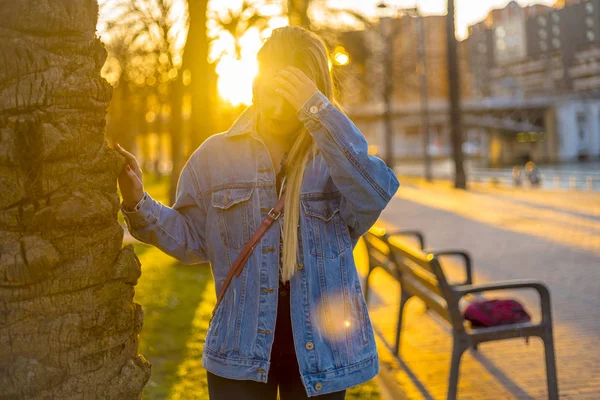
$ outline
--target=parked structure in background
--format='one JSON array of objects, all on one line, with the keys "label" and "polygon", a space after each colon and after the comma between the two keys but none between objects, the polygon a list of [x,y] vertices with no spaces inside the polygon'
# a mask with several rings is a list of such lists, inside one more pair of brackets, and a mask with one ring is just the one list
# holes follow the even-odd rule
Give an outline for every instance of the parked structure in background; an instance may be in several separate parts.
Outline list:
[{"label": "parked structure in background", "polygon": [[489,157],[491,164],[507,164],[528,159],[544,162],[554,162],[596,159],[600,156],[600,0],[558,1],[554,7],[539,5],[524,7],[513,1],[503,9],[492,11],[487,19],[471,27],[468,42],[472,91],[474,99],[513,99],[515,105],[514,110],[537,127],[533,132],[517,131],[511,133],[501,129],[491,134]]},{"label": "parked structure in background", "polygon": [[[511,166],[532,160],[538,163],[566,162],[600,158],[600,0],[564,0],[552,7],[537,5],[523,7],[513,1],[504,8],[492,11],[485,20],[469,28],[469,37],[459,44],[464,140],[463,150],[470,162],[485,166]],[[418,20],[410,17],[394,19],[393,24],[401,24],[403,33],[394,40],[394,89],[392,111],[395,134],[394,151],[399,162],[422,161],[423,147],[418,60]],[[382,119],[383,109],[380,93],[383,83],[379,60],[374,55],[378,47],[368,31],[342,33],[340,39],[348,50],[352,61],[339,76],[343,87],[350,89],[341,93],[342,104],[381,155],[386,152]],[[443,16],[426,16],[424,20],[428,104],[431,139],[429,152],[434,159],[446,159],[451,156],[445,36],[445,20]],[[361,48],[363,53],[353,54],[353,48]]]},{"label": "parked structure in background", "polygon": [[[427,118],[430,136],[429,153],[433,159],[448,156],[451,152],[448,118],[440,115],[436,111],[442,103],[446,103],[449,96],[446,37],[446,20],[444,16],[405,16],[387,21],[401,34],[394,37],[393,46],[392,74],[394,81],[392,99],[393,128],[395,132],[394,151],[397,160],[421,160],[424,154],[423,125],[425,120],[422,111],[424,97],[429,111]],[[351,62],[341,70],[338,75],[341,85],[340,101],[368,138],[370,143],[377,147],[381,156],[386,154],[385,146],[384,105],[382,99],[385,84],[382,56],[384,49],[377,33],[366,31],[342,32],[339,36],[340,41],[350,54]],[[459,42],[459,58],[461,70],[468,67],[464,45]],[[462,80],[461,85],[463,97],[467,96],[470,82]],[[427,65],[426,71],[421,65]]]}]

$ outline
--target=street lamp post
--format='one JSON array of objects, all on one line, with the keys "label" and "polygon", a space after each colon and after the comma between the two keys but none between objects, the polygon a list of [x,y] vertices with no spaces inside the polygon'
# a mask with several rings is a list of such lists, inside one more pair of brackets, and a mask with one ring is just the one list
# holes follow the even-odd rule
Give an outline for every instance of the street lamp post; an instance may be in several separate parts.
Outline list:
[{"label": "street lamp post", "polygon": [[425,24],[424,16],[420,15],[418,18],[419,29],[419,44],[418,48],[419,58],[420,82],[421,114],[421,124],[423,135],[423,147],[424,169],[425,178],[428,182],[432,182],[432,177],[431,160],[429,152],[430,135],[429,120],[429,113],[428,98],[429,94],[428,83],[428,75],[426,53],[425,43],[426,39]]},{"label": "street lamp post", "polygon": [[454,184],[456,188],[462,189],[466,189],[466,179],[463,162],[462,139],[462,130],[459,77],[457,50],[457,43],[455,33],[455,7],[454,0],[447,0],[447,5],[448,9],[447,16],[447,31],[448,65],[449,91],[451,126],[451,133],[455,171]]}]

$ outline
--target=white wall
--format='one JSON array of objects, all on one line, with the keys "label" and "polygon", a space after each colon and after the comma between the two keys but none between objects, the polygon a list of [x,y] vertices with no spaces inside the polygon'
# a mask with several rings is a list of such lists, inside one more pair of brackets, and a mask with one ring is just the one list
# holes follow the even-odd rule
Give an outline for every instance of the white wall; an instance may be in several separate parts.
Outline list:
[{"label": "white wall", "polygon": [[[578,159],[579,154],[585,151],[590,158],[595,158],[600,157],[600,101],[596,100],[572,100],[559,103],[556,106],[557,126],[559,161],[574,161]],[[584,126],[579,127],[578,114],[583,114],[585,117]],[[580,138],[580,128],[584,130],[584,139]]]}]

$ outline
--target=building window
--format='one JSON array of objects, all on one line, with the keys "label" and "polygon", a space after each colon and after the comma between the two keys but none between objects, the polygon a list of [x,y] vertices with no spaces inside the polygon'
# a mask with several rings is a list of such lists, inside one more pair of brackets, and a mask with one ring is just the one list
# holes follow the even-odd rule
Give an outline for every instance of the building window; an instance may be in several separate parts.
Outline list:
[{"label": "building window", "polygon": [[586,8],[586,12],[590,14],[593,13],[594,9],[594,5],[591,3],[586,3],[585,8]]},{"label": "building window", "polygon": [[405,135],[408,136],[418,136],[420,133],[420,127],[410,126],[405,128]]},{"label": "building window", "polygon": [[560,29],[558,25],[554,25],[556,26],[553,26],[552,30],[555,36],[559,36],[560,34]]},{"label": "building window", "polygon": [[592,28],[594,25],[594,20],[593,18],[588,16],[586,19],[586,25],[590,28]]},{"label": "building window", "polygon": [[505,31],[504,27],[501,26],[496,29],[496,35],[498,38],[502,38],[506,37],[506,29]]},{"label": "building window", "polygon": [[542,51],[547,51],[548,49],[547,43],[543,41],[540,41],[540,47]]},{"label": "building window", "polygon": [[560,15],[556,12],[555,12],[552,14],[552,18],[554,22],[559,22],[560,20]]},{"label": "building window", "polygon": [[578,129],[579,133],[579,138],[584,140],[585,136],[586,124],[587,120],[586,115],[583,113],[578,113],[577,116]]},{"label": "building window", "polygon": [[558,38],[554,38],[552,41],[552,43],[553,47],[557,49],[560,48],[560,40]]},{"label": "building window", "polygon": [[588,31],[587,33],[587,37],[590,42],[595,40],[595,35],[593,31]]},{"label": "building window", "polygon": [[545,17],[543,16],[539,16],[538,18],[538,22],[540,26],[546,26],[546,24],[547,22]]},{"label": "building window", "polygon": [[547,31],[544,29],[540,29],[538,33],[539,33],[539,37],[542,39],[546,39],[547,37]]}]

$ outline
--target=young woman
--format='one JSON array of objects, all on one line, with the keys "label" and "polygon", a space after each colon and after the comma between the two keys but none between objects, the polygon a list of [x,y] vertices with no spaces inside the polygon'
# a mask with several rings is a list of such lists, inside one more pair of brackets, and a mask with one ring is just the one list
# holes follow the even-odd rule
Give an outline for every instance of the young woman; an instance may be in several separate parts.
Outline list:
[{"label": "young woman", "polygon": [[127,163],[118,180],[123,199],[122,211],[131,234],[139,240],[154,245],[182,262],[191,264],[210,261],[217,294],[241,250],[261,224],[284,193],[284,210],[253,250],[241,274],[233,279],[215,313],[207,334],[202,361],[207,372],[210,399],[276,399],[278,390],[282,400],[299,399],[316,396],[326,399],[344,399],[346,389],[371,379],[378,373],[378,358],[372,329],[354,261],[352,250],[360,236],[374,223],[399,186],[394,173],[378,158],[368,155],[366,140],[350,120],[334,106],[332,84],[326,47],[317,35],[297,26],[276,29],[258,53],[259,74],[253,85],[253,106],[244,112],[227,132],[212,136],[193,153],[180,175],[175,204],[170,208],[152,199],[143,189],[141,171],[134,157],[117,145]]}]

